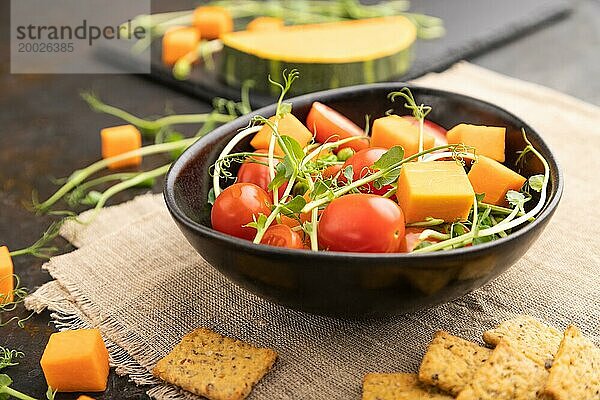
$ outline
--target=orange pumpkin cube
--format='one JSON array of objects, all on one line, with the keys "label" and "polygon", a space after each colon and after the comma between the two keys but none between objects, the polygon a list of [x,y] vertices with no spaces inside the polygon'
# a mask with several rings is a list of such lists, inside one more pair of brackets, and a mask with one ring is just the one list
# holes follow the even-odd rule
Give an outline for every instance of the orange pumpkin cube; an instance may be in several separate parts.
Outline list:
[{"label": "orange pumpkin cube", "polygon": [[281,29],[284,25],[283,19],[274,17],[262,16],[254,19],[248,23],[246,29],[250,31],[275,31]]},{"label": "orange pumpkin cube", "polygon": [[[312,134],[294,115],[287,113],[279,121],[277,129],[279,134],[282,136],[289,136],[295,139],[303,149],[312,139]],[[269,125],[265,124],[261,129],[253,138],[250,143],[253,148],[257,150],[262,149],[268,149],[273,131]],[[276,142],[274,154],[283,156],[284,152]],[[276,117],[272,117],[268,120],[274,123]]]},{"label": "orange pumpkin cube", "polygon": [[483,155],[503,163],[505,159],[505,140],[506,128],[502,127],[485,126],[465,124],[459,124],[447,132],[447,139],[450,144],[457,144],[461,143],[476,148],[476,155]]},{"label": "orange pumpkin cube", "polygon": [[[142,144],[142,139],[139,131],[134,125],[124,125],[105,128],[101,130],[102,156],[104,159],[112,157],[141,148]],[[141,165],[142,160],[142,156],[134,156],[123,160],[112,162],[107,167],[111,169],[118,169],[128,167],[136,167]]]},{"label": "orange pumpkin cube", "polygon": [[[400,145],[404,150],[404,158],[419,153],[419,127],[413,124],[408,120],[396,115],[390,115],[385,117],[379,118],[374,121],[371,136],[371,147],[376,147],[389,148]],[[424,131],[423,138],[423,150],[433,148],[435,140],[434,137]]]},{"label": "orange pumpkin cube", "polygon": [[228,10],[219,6],[200,6],[195,9],[193,15],[193,24],[200,32],[203,38],[210,40],[217,39],[223,34],[233,31],[234,25],[233,18]]},{"label": "orange pumpkin cube", "polygon": [[397,196],[398,202],[404,214],[406,223],[412,223],[422,221],[429,217],[441,219],[447,222],[463,221],[468,218],[474,199],[474,193],[464,168],[455,161],[433,161],[431,162],[409,162],[402,166],[398,182]]},{"label": "orange pumpkin cube", "polygon": [[52,334],[45,349],[40,362],[48,385],[59,392],[98,392],[106,390],[109,371],[109,355],[98,329],[82,329],[78,330],[69,330]]},{"label": "orange pumpkin cube", "polygon": [[94,398],[84,395],[82,395],[78,397],[77,400],[95,400]]},{"label": "orange pumpkin cube", "polygon": [[14,280],[13,276],[14,272],[14,269],[11,256],[7,247],[3,245],[0,249],[0,305],[14,301]]},{"label": "orange pumpkin cube", "polygon": [[174,65],[180,58],[193,51],[198,47],[201,38],[198,29],[194,27],[173,27],[166,31],[162,39],[162,60],[165,65]]},{"label": "orange pumpkin cube", "polygon": [[487,203],[498,205],[506,205],[507,202],[505,198],[506,194],[509,190],[519,191],[525,182],[526,178],[493,159],[483,156],[479,156],[477,161],[473,163],[472,167],[468,174],[468,177],[475,192],[479,194],[485,193],[483,201]]}]

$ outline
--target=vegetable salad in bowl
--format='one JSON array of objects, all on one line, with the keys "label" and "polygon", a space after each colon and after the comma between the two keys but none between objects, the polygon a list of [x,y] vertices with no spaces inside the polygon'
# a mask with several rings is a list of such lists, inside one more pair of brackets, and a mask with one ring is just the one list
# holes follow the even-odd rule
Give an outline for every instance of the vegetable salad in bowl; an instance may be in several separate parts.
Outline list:
[{"label": "vegetable salad in bowl", "polygon": [[[427,118],[432,107],[418,103],[408,88],[388,93],[390,102],[402,101],[412,115],[398,115],[391,111],[371,122],[367,114],[364,129],[337,111],[315,100],[304,122],[291,114],[292,106],[283,99],[298,76],[296,70],[284,75],[284,84],[274,82],[281,91],[275,115],[254,117],[250,126],[239,131],[222,150],[211,171],[213,187],[209,194],[212,227],[218,231],[259,244],[317,251],[380,253],[427,253],[471,246],[505,237],[520,227],[533,221],[544,205],[550,174],[549,164],[522,131],[525,145],[519,152],[515,165],[507,165],[505,150],[506,127],[460,123],[447,130]],[[535,158],[544,166],[544,174],[526,176],[523,166]],[[234,152],[234,147],[249,136],[253,151]]]}]

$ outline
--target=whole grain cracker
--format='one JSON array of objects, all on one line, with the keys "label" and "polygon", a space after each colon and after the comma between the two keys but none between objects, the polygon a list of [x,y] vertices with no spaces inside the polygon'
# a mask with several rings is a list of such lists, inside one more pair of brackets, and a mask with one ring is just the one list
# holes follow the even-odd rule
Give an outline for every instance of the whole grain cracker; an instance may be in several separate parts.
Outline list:
[{"label": "whole grain cracker", "polygon": [[600,399],[600,350],[574,326],[569,326],[565,332],[551,369],[545,388],[545,393],[551,398],[557,400],[581,400]]},{"label": "whole grain cracker", "polygon": [[535,400],[541,398],[544,386],[548,376],[548,371],[542,366],[527,357],[521,352],[511,347],[508,342],[500,341],[489,358],[483,366],[478,369],[471,382],[457,395],[457,400]]},{"label": "whole grain cracker", "polygon": [[159,361],[153,370],[153,374],[162,380],[180,387],[185,390],[212,400],[238,400],[246,398],[254,386],[271,368],[275,361],[277,356],[274,350],[266,348],[259,348],[232,338],[225,337],[206,328],[199,328],[186,335],[182,340],[169,354]]},{"label": "whole grain cracker", "polygon": [[476,371],[490,356],[491,350],[474,343],[452,335],[443,331],[438,331],[429,345],[426,353],[423,358],[419,371],[418,378],[423,382],[441,389],[455,395],[459,393],[468,383],[473,377]]},{"label": "whole grain cracker", "polygon": [[451,400],[454,398],[433,387],[425,385],[419,381],[416,374],[400,373],[369,373],[364,377],[363,386],[362,400]]},{"label": "whole grain cracker", "polygon": [[513,348],[523,353],[537,363],[549,369],[552,364],[552,360],[557,351],[563,335],[555,329],[544,324],[530,316],[523,315],[516,318],[501,323],[498,327],[484,332],[483,337],[484,341],[493,346],[497,345],[501,340],[507,341]]}]

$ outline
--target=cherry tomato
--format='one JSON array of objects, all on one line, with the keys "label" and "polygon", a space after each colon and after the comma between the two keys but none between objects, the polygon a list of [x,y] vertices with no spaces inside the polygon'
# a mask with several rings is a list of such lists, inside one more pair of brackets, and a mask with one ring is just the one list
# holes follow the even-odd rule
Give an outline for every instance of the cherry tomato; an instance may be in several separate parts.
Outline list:
[{"label": "cherry tomato", "polygon": [[300,235],[292,230],[289,226],[282,224],[277,224],[269,227],[266,231],[261,241],[261,244],[265,244],[273,246],[290,248],[295,249],[299,249],[304,248],[304,244]]},{"label": "cherry tomato", "polygon": [[[370,167],[388,150],[384,148],[372,147],[358,152],[348,159],[341,168],[343,172],[348,166],[352,166],[353,170],[353,181],[363,178],[375,171]],[[382,195],[390,190],[391,186],[387,185],[377,189],[372,182],[358,188],[360,192]],[[343,173],[339,175],[338,181],[343,184],[347,184],[347,179]]]},{"label": "cherry tomato", "polygon": [[300,225],[300,221],[294,218],[293,218],[283,215],[280,216],[281,222],[281,224],[289,226],[291,228],[293,228]]},{"label": "cherry tomato", "polygon": [[[237,183],[253,183],[269,193],[270,197],[272,197],[271,191],[268,190],[268,185],[270,184],[271,180],[268,166],[261,163],[268,164],[268,157],[259,157],[251,156],[241,165],[237,175]],[[279,197],[283,196],[286,187],[286,183],[278,188]],[[256,150],[255,154],[267,154],[269,150]],[[276,166],[278,164],[279,160],[275,159],[274,161]],[[254,162],[253,161],[258,161],[262,163]]]},{"label": "cherry tomato", "polygon": [[[447,130],[437,124],[433,122],[428,120],[424,120],[424,132],[429,134],[435,138],[434,146],[440,146],[448,144],[448,141],[446,136]],[[402,118],[409,120],[412,124],[418,126],[419,122],[412,116],[403,116]]]},{"label": "cherry tomato", "polygon": [[216,199],[211,211],[211,219],[212,227],[216,230],[240,238],[251,240],[255,237],[257,230],[254,228],[244,226],[254,220],[260,214],[269,215],[271,211],[271,201],[269,196],[266,191],[254,184],[250,183],[237,183],[222,191]]},{"label": "cherry tomato", "polygon": [[405,227],[405,222],[403,213],[399,206],[392,200],[371,194],[349,194],[333,200],[325,209],[320,219],[317,232],[320,247],[327,250],[336,251],[381,253],[398,252],[401,248],[404,239]]},{"label": "cherry tomato", "polygon": [[[306,124],[308,128],[316,137],[316,141],[322,143],[330,142],[355,136],[364,136],[366,132],[340,113],[325,105],[318,102],[314,102],[307,117]],[[359,139],[340,146],[337,150],[347,147],[349,147],[357,151],[367,148],[369,144],[367,139]]]}]

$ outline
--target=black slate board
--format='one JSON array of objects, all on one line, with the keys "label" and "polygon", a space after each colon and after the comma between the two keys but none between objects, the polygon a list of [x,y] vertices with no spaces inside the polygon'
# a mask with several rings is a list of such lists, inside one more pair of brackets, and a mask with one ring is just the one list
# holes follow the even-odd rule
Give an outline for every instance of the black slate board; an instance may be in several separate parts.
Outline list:
[{"label": "black slate board", "polygon": [[[416,43],[413,65],[406,75],[395,78],[399,80],[408,80],[433,71],[441,71],[457,61],[470,58],[537,28],[566,16],[571,11],[572,3],[566,0],[413,0],[411,11],[423,13],[440,17],[444,20],[447,32],[443,38],[428,41],[420,40]],[[204,69],[200,66],[196,67],[189,80],[179,81],[173,78],[170,70],[162,65],[159,58],[160,51],[153,51],[152,72],[148,77],[206,101],[218,96],[233,99],[239,99],[239,90],[228,86],[218,79],[215,73]],[[259,93],[252,93],[252,103],[254,108],[274,102],[272,97]],[[110,59],[124,59],[113,54]]]}]

